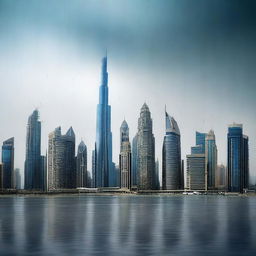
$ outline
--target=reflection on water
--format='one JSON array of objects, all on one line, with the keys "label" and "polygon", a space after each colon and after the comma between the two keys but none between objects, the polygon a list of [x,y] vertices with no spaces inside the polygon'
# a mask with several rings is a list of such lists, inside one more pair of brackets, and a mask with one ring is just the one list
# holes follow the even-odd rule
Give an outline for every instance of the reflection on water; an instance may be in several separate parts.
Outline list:
[{"label": "reflection on water", "polygon": [[96,196],[71,196],[13,197],[0,197],[0,255],[233,255],[253,255],[256,251],[256,197],[190,196]]}]

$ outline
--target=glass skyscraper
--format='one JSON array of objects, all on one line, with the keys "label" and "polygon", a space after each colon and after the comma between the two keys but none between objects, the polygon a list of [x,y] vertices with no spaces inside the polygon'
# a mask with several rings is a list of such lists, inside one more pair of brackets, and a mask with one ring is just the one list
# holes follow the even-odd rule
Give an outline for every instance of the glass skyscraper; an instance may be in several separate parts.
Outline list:
[{"label": "glass skyscraper", "polygon": [[28,119],[26,139],[26,148],[25,171],[25,177],[24,188],[28,190],[35,189],[43,189],[43,173],[42,175],[43,170],[41,168],[41,123],[39,120],[39,113],[37,109],[33,111],[33,112],[29,117]]},{"label": "glass skyscraper", "polygon": [[228,190],[231,192],[240,192],[242,193],[244,189],[248,189],[249,183],[249,165],[248,142],[248,137],[243,134],[243,128],[242,124],[237,124],[233,123],[235,124],[230,125],[228,129],[228,133],[227,137],[228,141],[228,159],[227,163],[228,181]]},{"label": "glass skyscraper", "polygon": [[182,184],[181,177],[182,179],[181,170],[181,154],[180,133],[179,128],[176,121],[173,117],[169,116],[167,112],[165,112],[166,134],[164,138],[162,153],[162,174],[163,190],[176,190],[181,189]]},{"label": "glass skyscraper", "polygon": [[210,130],[205,139],[205,155],[206,161],[207,181],[207,188],[209,189],[213,189],[216,187],[215,184],[215,180],[217,165],[217,149],[215,137],[213,130]]},{"label": "glass skyscraper", "polygon": [[191,147],[191,154],[205,154],[205,143],[206,133],[201,133],[196,131],[196,146]]},{"label": "glass skyscraper", "polygon": [[10,188],[14,188],[14,145],[14,139],[13,137],[3,142],[2,149],[2,155],[3,173],[3,188],[9,189]]},{"label": "glass skyscraper", "polygon": [[95,153],[96,168],[95,175],[95,187],[107,187],[116,185],[116,178],[114,166],[112,162],[112,144],[111,121],[111,107],[108,103],[108,82],[107,61],[107,57],[104,57],[102,61],[102,80],[101,85],[99,91],[99,103],[97,107],[96,144]]},{"label": "glass skyscraper", "polygon": [[87,148],[84,142],[82,141],[81,141],[78,147],[77,155],[76,160],[76,187],[88,187],[87,173]]}]

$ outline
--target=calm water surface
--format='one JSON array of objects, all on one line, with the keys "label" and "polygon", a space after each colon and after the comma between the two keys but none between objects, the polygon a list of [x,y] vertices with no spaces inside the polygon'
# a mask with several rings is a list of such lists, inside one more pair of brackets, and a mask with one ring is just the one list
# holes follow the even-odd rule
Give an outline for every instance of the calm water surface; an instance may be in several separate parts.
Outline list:
[{"label": "calm water surface", "polygon": [[193,196],[82,196],[64,196],[20,197],[0,197],[0,255],[144,255],[233,255],[256,255],[256,197]]}]

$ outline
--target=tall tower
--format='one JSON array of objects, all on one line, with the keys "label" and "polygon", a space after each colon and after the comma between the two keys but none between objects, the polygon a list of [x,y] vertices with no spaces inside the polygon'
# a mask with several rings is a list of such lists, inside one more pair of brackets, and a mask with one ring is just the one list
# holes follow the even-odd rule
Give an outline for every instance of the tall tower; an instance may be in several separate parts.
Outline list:
[{"label": "tall tower", "polygon": [[136,186],[137,184],[138,175],[137,174],[137,169],[138,153],[138,144],[137,146],[138,140],[138,134],[136,134],[133,139],[132,142],[132,175],[131,173],[132,179],[132,186]]},{"label": "tall tower", "polygon": [[112,160],[112,144],[111,121],[111,107],[108,103],[108,82],[107,61],[107,57],[104,57],[102,61],[102,80],[101,85],[99,91],[99,103],[97,107],[97,117],[96,140],[96,146],[95,150],[96,156],[95,155],[96,160],[95,187],[107,187],[112,186],[114,177],[115,177]]},{"label": "tall tower", "polygon": [[127,122],[124,120],[120,128],[120,153],[119,158],[120,178],[120,187],[130,189],[131,187],[131,146],[129,140],[129,128]]},{"label": "tall tower", "polygon": [[88,187],[87,180],[87,148],[84,142],[82,141],[81,141],[78,147],[78,150],[76,160],[76,171],[77,169],[76,176],[76,187]]},{"label": "tall tower", "polygon": [[59,127],[49,134],[48,151],[48,189],[51,190],[57,189],[76,188],[76,181],[75,158],[75,135],[71,126],[65,135],[61,135],[61,128]]},{"label": "tall tower", "polygon": [[165,112],[166,130],[166,134],[164,138],[162,155],[163,159],[162,163],[163,169],[162,175],[163,175],[162,179],[163,183],[163,189],[172,190],[176,190],[181,189],[182,185],[181,160],[181,154],[180,133],[179,128],[176,121],[173,117],[169,116],[167,112]]},{"label": "tall tower", "polygon": [[39,113],[37,109],[29,116],[27,125],[26,144],[26,148],[25,171],[25,177],[24,188],[28,190],[33,189],[42,189],[43,185],[41,165],[41,123],[39,120]]},{"label": "tall tower", "polygon": [[230,125],[228,129],[228,159],[227,163],[228,181],[228,190],[232,192],[240,192],[242,193],[244,189],[248,189],[249,183],[249,165],[248,142],[248,137],[243,134],[243,128],[242,124],[237,124],[233,123],[235,124]]},{"label": "tall tower", "polygon": [[14,188],[15,183],[14,180],[14,139],[13,137],[3,142],[2,149],[2,155],[3,173],[3,188],[9,189],[10,188]]},{"label": "tall tower", "polygon": [[155,140],[154,136],[152,132],[152,123],[151,114],[148,107],[145,102],[141,109],[140,116],[138,122],[138,160],[137,164],[138,172],[138,188],[146,190],[155,189],[155,183],[156,185],[155,178]]},{"label": "tall tower", "polygon": [[212,130],[210,130],[205,139],[205,157],[206,163],[205,161],[206,166],[207,178],[207,188],[209,189],[213,189],[216,187],[215,184],[215,180],[217,165],[217,149],[214,131]]}]

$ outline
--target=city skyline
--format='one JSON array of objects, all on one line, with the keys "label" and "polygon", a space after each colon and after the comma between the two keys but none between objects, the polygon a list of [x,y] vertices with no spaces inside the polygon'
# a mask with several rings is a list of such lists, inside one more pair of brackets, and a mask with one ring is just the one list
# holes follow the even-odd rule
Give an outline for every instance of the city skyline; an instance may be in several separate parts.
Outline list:
[{"label": "city skyline", "polygon": [[[137,11],[132,1],[125,6],[127,14],[119,11],[123,9],[117,1],[109,4],[108,9],[91,3],[84,6],[80,4],[70,10],[64,6],[64,18],[58,10],[58,4],[46,5],[42,3],[40,13],[32,3],[26,10],[18,1],[14,12],[6,1],[2,1],[1,26],[2,37],[0,51],[2,57],[0,61],[2,84],[0,88],[4,107],[0,114],[1,124],[0,141],[15,137],[15,168],[20,168],[22,175],[24,170],[26,125],[29,114],[37,107],[41,113],[42,127],[42,152],[46,151],[48,134],[56,127],[61,125],[65,131],[72,124],[78,139],[83,138],[88,148],[89,157],[95,144],[96,114],[100,68],[99,61],[108,47],[109,59],[109,98],[112,109],[113,161],[118,164],[119,146],[119,128],[124,116],[129,124],[131,139],[135,136],[137,129],[137,121],[141,105],[146,101],[151,111],[154,125],[153,130],[156,140],[156,158],[161,162],[162,141],[164,134],[164,103],[180,127],[182,160],[189,152],[191,146],[195,144],[194,137],[195,131],[207,133],[210,129],[214,130],[218,152],[218,164],[227,162],[227,137],[228,125],[234,122],[243,124],[245,134],[249,136],[250,164],[250,172],[255,178],[256,155],[255,139],[256,125],[254,110],[256,93],[253,68],[256,58],[252,39],[255,35],[254,26],[254,19],[250,10],[254,8],[249,2],[241,6],[236,0],[233,6],[224,5],[219,1],[205,5],[200,1],[202,12],[198,13],[198,21],[194,21],[195,7],[192,3],[188,9],[178,3],[153,4],[142,1]],[[56,15],[46,22],[47,14],[51,7]],[[173,12],[173,8],[186,19],[181,20]],[[40,21],[33,22],[36,14],[41,17]],[[145,8],[152,17],[142,14]],[[90,12],[100,18],[95,21]],[[190,30],[183,31],[187,26]],[[229,15],[235,15],[231,20]]]}]

